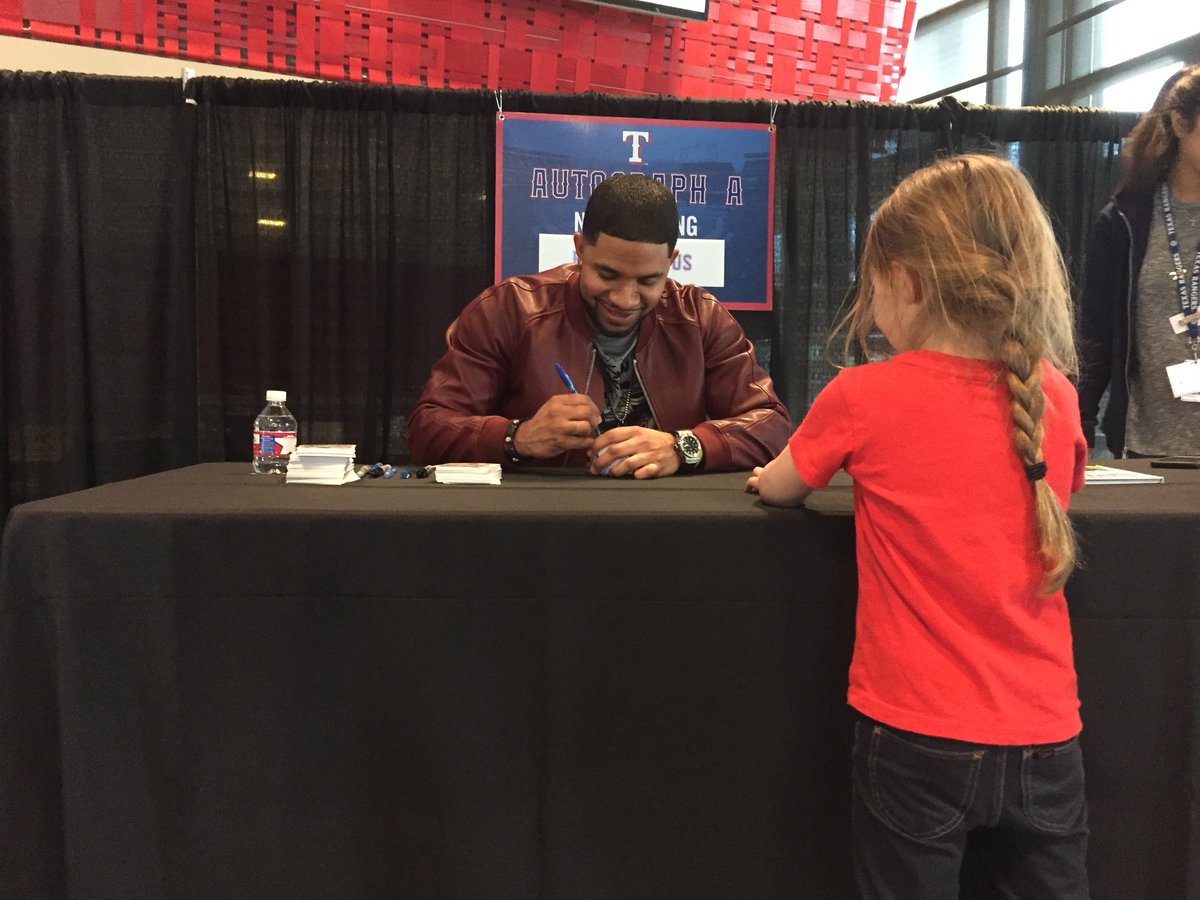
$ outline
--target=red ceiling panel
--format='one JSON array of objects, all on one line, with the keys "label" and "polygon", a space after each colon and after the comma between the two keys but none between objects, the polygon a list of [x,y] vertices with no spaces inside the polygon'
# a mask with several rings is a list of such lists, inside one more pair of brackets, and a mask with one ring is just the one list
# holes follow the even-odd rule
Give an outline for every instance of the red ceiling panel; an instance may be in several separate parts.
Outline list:
[{"label": "red ceiling panel", "polygon": [[430,87],[476,87],[578,92],[592,90],[622,94],[657,94],[735,99],[894,99],[915,15],[915,0],[710,0],[708,22],[676,20],[571,0],[261,0],[94,0],[0,0],[0,34],[121,49],[291,74]]}]

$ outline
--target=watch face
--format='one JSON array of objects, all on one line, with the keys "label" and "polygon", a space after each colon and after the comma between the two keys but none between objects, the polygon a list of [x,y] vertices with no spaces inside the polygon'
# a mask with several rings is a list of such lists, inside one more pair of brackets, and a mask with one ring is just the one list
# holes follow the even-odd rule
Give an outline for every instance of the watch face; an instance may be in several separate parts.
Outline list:
[{"label": "watch face", "polygon": [[701,459],[703,450],[698,438],[689,431],[684,431],[677,434],[677,448],[684,464],[691,466],[698,465]]}]

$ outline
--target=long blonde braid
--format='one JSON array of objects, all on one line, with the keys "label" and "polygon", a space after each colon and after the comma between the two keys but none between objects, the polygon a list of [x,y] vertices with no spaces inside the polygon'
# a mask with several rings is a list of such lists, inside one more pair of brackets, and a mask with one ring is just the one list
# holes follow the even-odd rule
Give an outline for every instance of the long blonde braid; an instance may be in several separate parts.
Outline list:
[{"label": "long blonde braid", "polygon": [[855,304],[834,334],[843,333],[848,357],[853,342],[865,352],[875,321],[872,273],[886,272],[890,264],[897,261],[918,279],[931,318],[986,348],[989,355],[1003,363],[1012,397],[1013,445],[1030,477],[1035,510],[1037,546],[1047,568],[1040,590],[1050,594],[1060,589],[1077,563],[1077,546],[1069,518],[1042,473],[1046,397],[1041,384],[1046,362],[1069,376],[1077,370],[1072,305],[1065,268],[1049,219],[1025,176],[1014,165],[993,156],[970,154],[942,159],[907,177],[878,209],[866,240]]},{"label": "long blonde braid", "polygon": [[1040,589],[1043,594],[1053,593],[1062,587],[1075,567],[1077,552],[1074,530],[1066,513],[1044,477],[1043,456],[1045,396],[1042,386],[1044,370],[1040,355],[1032,355],[1022,343],[1012,336],[1007,336],[1001,344],[1001,360],[1007,371],[1007,384],[1012,396],[1011,410],[1014,422],[1013,443],[1030,477],[1034,497],[1039,548],[1047,567]]}]

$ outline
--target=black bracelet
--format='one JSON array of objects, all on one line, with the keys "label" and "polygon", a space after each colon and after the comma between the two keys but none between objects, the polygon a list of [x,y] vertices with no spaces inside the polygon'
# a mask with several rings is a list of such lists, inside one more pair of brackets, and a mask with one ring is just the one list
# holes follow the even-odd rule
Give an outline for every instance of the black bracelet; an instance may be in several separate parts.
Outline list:
[{"label": "black bracelet", "polygon": [[515,437],[517,430],[522,423],[521,419],[513,419],[508,427],[504,440],[504,451],[509,461],[514,464],[520,464],[523,460],[516,448],[515,441]]}]

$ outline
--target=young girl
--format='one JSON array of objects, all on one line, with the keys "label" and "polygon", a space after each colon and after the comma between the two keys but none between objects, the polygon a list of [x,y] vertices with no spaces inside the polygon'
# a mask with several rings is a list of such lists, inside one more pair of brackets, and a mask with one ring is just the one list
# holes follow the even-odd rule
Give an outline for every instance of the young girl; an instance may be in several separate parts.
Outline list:
[{"label": "young girl", "polygon": [[850,672],[849,703],[858,712],[853,755],[854,874],[864,897],[957,898],[965,851],[983,842],[988,849],[971,860],[1005,896],[1036,898],[1086,897],[1086,818],[1077,693],[1069,621],[1062,588],[1075,563],[1074,535],[1064,512],[1070,493],[1082,487],[1086,455],[1074,390],[1063,373],[1075,369],[1072,314],[1066,275],[1050,225],[1029,183],[1011,164],[989,156],[971,155],[942,160],[906,178],[879,209],[867,238],[857,300],[847,320],[847,345],[879,329],[897,353],[890,360],[843,370],[821,394],[781,455],[749,477],[746,488],[772,505],[797,505],[841,468],[853,477],[859,586],[856,640]]}]

